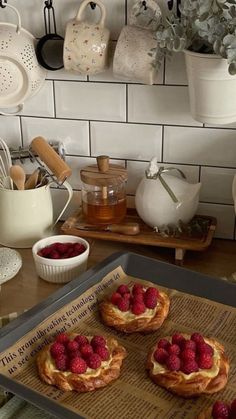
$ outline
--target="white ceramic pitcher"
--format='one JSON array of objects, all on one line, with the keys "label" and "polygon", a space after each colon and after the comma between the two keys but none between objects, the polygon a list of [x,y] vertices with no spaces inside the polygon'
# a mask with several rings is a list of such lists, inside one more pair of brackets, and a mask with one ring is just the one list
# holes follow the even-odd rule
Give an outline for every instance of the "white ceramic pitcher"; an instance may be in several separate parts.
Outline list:
[{"label": "white ceramic pitcher", "polygon": [[157,158],[153,158],[150,163],[149,168],[137,188],[135,199],[135,203],[137,211],[141,219],[147,224],[152,227],[161,227],[167,225],[177,225],[180,220],[184,223],[188,223],[196,213],[198,206],[201,183],[193,184],[188,183],[186,180],[163,172],[171,170],[175,168],[168,168],[166,169],[158,167],[157,162]]},{"label": "white ceramic pitcher", "polygon": [[42,238],[49,236],[53,234],[53,228],[62,215],[71,200],[73,195],[73,191],[69,183],[63,182],[68,192],[69,196],[64,207],[55,222],[53,219],[53,207],[51,193],[49,184],[34,189],[26,190],[18,190],[0,189],[0,244],[11,247],[20,248],[30,248],[37,241]]}]

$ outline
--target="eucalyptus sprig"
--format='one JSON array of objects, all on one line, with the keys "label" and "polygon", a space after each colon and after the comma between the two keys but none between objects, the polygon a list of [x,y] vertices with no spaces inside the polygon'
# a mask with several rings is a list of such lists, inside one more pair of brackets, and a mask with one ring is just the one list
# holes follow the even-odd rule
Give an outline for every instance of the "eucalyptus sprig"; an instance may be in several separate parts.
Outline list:
[{"label": "eucalyptus sprig", "polygon": [[227,59],[229,65],[228,70],[231,75],[236,75],[236,0],[182,0],[180,7],[181,17],[178,17],[174,7],[167,15],[163,14],[159,21],[158,27],[156,31],[157,47],[155,51],[155,64],[158,69],[164,56],[169,56],[174,52],[178,52],[187,49],[197,52],[208,53],[215,53],[223,58]]}]

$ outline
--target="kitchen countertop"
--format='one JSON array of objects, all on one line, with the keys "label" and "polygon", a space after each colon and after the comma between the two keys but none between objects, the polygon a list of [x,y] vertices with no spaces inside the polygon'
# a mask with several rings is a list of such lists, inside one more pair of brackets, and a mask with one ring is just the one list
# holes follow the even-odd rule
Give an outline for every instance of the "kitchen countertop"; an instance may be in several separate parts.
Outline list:
[{"label": "kitchen countertop", "polygon": [[[31,251],[31,249],[17,249],[23,258],[23,266],[19,273],[12,279],[1,286],[0,299],[0,317],[13,312],[20,312],[33,306],[44,299],[59,288],[62,285],[49,283],[37,277]],[[218,277],[230,276],[236,269],[236,241],[214,239],[209,249],[204,252],[195,252],[187,251],[185,256],[184,267],[196,271]],[[90,241],[91,249],[88,264],[88,268],[92,267],[113,253],[121,251],[129,252],[133,252],[171,263],[174,263],[174,250],[170,249],[147,246],[97,240]]]}]

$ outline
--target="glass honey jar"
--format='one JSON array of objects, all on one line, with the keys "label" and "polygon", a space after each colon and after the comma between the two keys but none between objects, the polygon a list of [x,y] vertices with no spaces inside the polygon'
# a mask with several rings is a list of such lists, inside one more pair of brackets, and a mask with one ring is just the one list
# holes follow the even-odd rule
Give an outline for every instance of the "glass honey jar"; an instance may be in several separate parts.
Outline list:
[{"label": "glass honey jar", "polygon": [[87,223],[99,225],[105,225],[122,222],[126,214],[126,210],[127,206],[126,201],[126,189],[127,173],[126,169],[121,166],[113,164],[109,164],[109,156],[97,156],[97,164],[88,166],[82,169],[80,172],[82,183],[82,213]]}]

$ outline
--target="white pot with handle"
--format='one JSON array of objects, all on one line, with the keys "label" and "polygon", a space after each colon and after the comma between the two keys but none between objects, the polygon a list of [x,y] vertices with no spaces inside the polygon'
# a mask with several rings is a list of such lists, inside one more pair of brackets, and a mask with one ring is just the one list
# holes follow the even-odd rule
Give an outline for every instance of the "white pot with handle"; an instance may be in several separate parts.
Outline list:
[{"label": "white pot with handle", "polygon": [[73,191],[69,183],[63,182],[68,192],[68,198],[60,214],[54,222],[53,213],[53,206],[50,188],[51,183],[34,189],[26,190],[20,190],[0,189],[0,244],[6,246],[17,248],[30,248],[38,240],[53,234],[53,228],[64,212],[72,198],[73,194]]},{"label": "white pot with handle", "polygon": [[17,24],[8,23],[4,22],[0,22],[0,114],[15,114],[22,110],[24,102],[30,97],[37,93],[44,83],[47,73],[45,69],[39,65],[35,52],[36,38],[29,32],[22,28],[20,14],[16,8],[7,3],[6,6],[16,13],[17,20]]},{"label": "white pot with handle", "polygon": [[[201,183],[193,184],[188,183],[185,179],[169,174],[172,170],[177,170],[174,168],[168,168],[158,167],[156,158],[153,158],[150,163],[149,168],[137,188],[135,198],[135,203],[137,211],[140,217],[148,226],[160,228],[164,226],[171,225],[177,226],[180,220],[184,223],[188,223],[192,219],[196,212],[198,207]],[[182,175],[182,177],[185,177],[183,173],[178,169],[177,169]]]},{"label": "white pot with handle", "polygon": [[84,0],[81,4],[75,18],[69,21],[66,26],[66,32],[65,36],[63,57],[64,61],[64,66],[66,70],[71,70],[83,75],[92,75],[104,71],[108,65],[108,48],[110,35],[110,31],[105,27],[106,11],[104,4],[99,0],[95,0],[94,2],[99,8],[101,12],[101,16],[99,22],[93,23],[87,21],[82,17],[86,8],[91,2],[91,0]]}]

